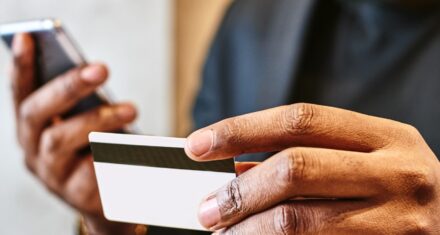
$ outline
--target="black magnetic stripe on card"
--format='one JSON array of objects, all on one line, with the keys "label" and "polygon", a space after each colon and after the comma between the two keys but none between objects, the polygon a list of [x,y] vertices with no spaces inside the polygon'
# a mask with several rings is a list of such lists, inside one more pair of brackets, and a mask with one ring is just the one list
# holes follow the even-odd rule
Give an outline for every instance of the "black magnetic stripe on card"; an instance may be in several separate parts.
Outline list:
[{"label": "black magnetic stripe on card", "polygon": [[125,145],[119,144],[97,143],[91,142],[91,148],[93,153],[94,161],[97,162],[111,163],[144,166],[165,168],[184,169],[204,171],[235,173],[234,160],[230,159],[218,161],[204,162],[196,162],[187,157],[183,148],[158,147],[154,146]]}]

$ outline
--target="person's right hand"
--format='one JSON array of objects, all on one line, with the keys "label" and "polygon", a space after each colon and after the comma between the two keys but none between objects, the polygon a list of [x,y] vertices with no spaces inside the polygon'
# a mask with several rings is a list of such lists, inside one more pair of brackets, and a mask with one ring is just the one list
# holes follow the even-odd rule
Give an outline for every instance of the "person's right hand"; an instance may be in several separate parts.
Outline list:
[{"label": "person's right hand", "polygon": [[136,111],[132,105],[125,104],[106,105],[64,120],[60,116],[73,107],[78,101],[92,93],[107,80],[108,73],[106,67],[101,64],[92,64],[71,70],[38,89],[35,88],[34,42],[28,34],[15,35],[13,43],[13,61],[10,73],[15,110],[18,139],[24,153],[26,166],[49,190],[81,213],[85,218],[91,234],[125,234],[125,231],[134,231],[131,225],[113,223],[105,220],[102,215],[102,211],[91,155],[81,155],[79,151],[88,145],[88,134],[92,131],[112,131],[120,129],[135,119]]}]

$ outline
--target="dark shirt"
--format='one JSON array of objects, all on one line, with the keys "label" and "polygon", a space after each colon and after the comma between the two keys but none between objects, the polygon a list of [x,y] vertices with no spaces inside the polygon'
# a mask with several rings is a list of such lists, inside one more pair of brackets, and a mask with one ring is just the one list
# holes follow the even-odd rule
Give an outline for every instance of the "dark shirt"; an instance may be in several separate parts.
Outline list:
[{"label": "dark shirt", "polygon": [[[291,89],[291,98],[284,103],[307,102],[333,106],[400,121],[411,124],[418,128],[436,154],[440,157],[440,133],[437,122],[440,121],[440,109],[438,108],[440,100],[440,11],[436,8],[414,11],[376,1],[343,1],[321,0],[315,7],[307,28],[305,48],[300,59],[300,68],[294,76],[296,81]],[[247,84],[245,78],[237,83],[243,86],[229,88],[225,80],[210,79],[220,74],[227,76],[233,69],[227,63],[214,66],[208,63],[204,74],[202,90],[195,108],[196,127],[200,127],[231,115],[227,112],[206,112],[207,109],[230,110],[225,106],[216,106],[216,99],[225,99],[224,104],[240,102],[243,108],[236,113],[244,113],[254,108],[245,105],[252,100],[233,100],[235,92],[246,92],[246,86],[260,86],[258,83]],[[178,235],[206,233],[153,228],[150,234],[173,234]],[[245,61],[239,59],[241,54],[236,54],[234,65],[255,70]],[[247,46],[238,43],[239,39],[234,35],[228,46],[240,52],[240,46]],[[218,51],[213,50],[207,60],[217,61]],[[244,24],[266,23],[263,19],[259,22],[245,18]],[[213,89],[221,86],[223,93],[216,97]],[[237,23],[233,21],[224,21],[224,25]],[[212,117],[213,113],[226,114]],[[248,11],[248,7],[239,10]],[[227,37],[221,33],[218,37]],[[219,59],[220,63],[224,63],[223,59]],[[256,156],[250,156],[254,161]],[[240,11],[233,14],[240,15]],[[216,45],[220,48],[225,45]]]},{"label": "dark shirt", "polygon": [[[306,48],[296,84],[295,84],[291,102],[308,102],[338,107],[408,123],[417,127],[436,154],[440,157],[440,136],[437,123],[440,119],[440,69],[440,47],[439,43],[440,31],[440,12],[438,8],[426,10],[410,10],[387,4],[380,1],[321,1],[316,8],[306,41]],[[432,61],[431,53],[437,53],[437,60]]]}]

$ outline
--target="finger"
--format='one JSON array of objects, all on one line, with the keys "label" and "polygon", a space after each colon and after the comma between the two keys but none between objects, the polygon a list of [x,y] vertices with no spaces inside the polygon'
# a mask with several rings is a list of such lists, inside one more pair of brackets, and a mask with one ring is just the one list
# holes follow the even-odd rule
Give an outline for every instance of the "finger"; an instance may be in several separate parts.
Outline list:
[{"label": "finger", "polygon": [[341,225],[343,222],[345,213],[351,211],[358,210],[365,207],[366,202],[348,201],[310,200],[308,201],[296,201],[282,204],[273,208],[250,217],[244,220],[239,223],[225,229],[218,231],[214,234],[218,235],[237,234],[250,235],[257,234],[280,235],[322,234],[352,234],[345,228]]},{"label": "finger", "polygon": [[60,123],[50,128],[43,132],[40,147],[40,156],[38,160],[41,166],[39,171],[44,171],[47,176],[61,183],[62,183],[71,170],[72,163],[77,155],[78,151],[88,144],[88,134],[92,131],[112,131],[123,128],[127,124],[133,121],[136,115],[136,112],[133,106],[129,104],[120,104],[118,105],[101,107]]},{"label": "finger", "polygon": [[208,160],[228,158],[245,153],[279,151],[288,147],[296,146],[329,148],[354,151],[369,152],[382,148],[390,143],[390,135],[396,132],[396,122],[389,120],[373,117],[341,109],[309,104],[295,104],[288,106],[284,106],[228,119],[199,130],[189,136],[185,150],[188,155],[195,160],[203,161]]},{"label": "finger", "polygon": [[220,227],[225,227],[233,224],[252,214],[265,210],[283,201],[295,198],[368,198],[377,194],[382,188],[380,176],[375,170],[372,157],[365,153],[349,152],[338,150],[303,148],[291,148],[281,152],[238,177],[203,201],[199,210],[199,219],[202,225],[208,228],[213,226]]},{"label": "finger", "polygon": [[109,106],[103,106],[79,115],[53,126],[43,133],[40,150],[42,154],[48,154],[76,153],[78,149],[82,148],[88,144],[88,134],[93,131],[114,131],[122,128],[126,125],[134,120],[136,116],[136,111],[133,105],[127,103]]},{"label": "finger", "polygon": [[101,64],[93,64],[82,68],[77,68],[65,74],[58,78],[53,80],[32,94],[23,104],[23,109],[24,117],[33,124],[40,126],[45,123],[53,117],[64,113],[73,107],[76,103],[96,90],[108,77],[108,72],[105,66]]},{"label": "finger", "polygon": [[82,68],[77,68],[54,80],[33,93],[25,99],[20,107],[19,118],[20,142],[27,144],[27,151],[36,152],[38,147],[39,137],[43,129],[50,120],[52,118],[65,112],[74,106],[80,100],[90,94],[100,85],[105,81],[108,75],[106,67],[100,64],[95,64]]},{"label": "finger", "polygon": [[102,210],[97,184],[96,178],[93,166],[93,160],[91,154],[82,158],[77,159],[71,172],[63,186],[60,193],[63,198],[70,204],[75,208],[81,211],[85,214],[94,215],[102,215]]},{"label": "finger", "polygon": [[10,72],[12,93],[13,95],[14,105],[16,113],[21,102],[31,93],[34,88],[34,82],[35,52],[34,43],[32,37],[28,34],[18,34],[14,36],[12,49],[13,57],[13,61]]}]

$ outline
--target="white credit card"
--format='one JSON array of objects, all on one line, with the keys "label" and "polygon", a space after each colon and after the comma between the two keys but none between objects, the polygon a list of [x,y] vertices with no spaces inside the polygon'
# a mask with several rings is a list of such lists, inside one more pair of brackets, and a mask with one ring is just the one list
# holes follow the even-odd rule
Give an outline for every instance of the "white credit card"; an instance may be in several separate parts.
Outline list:
[{"label": "white credit card", "polygon": [[186,156],[184,149],[186,139],[179,138],[116,134],[93,132],[88,136],[94,159],[94,166],[105,217],[109,220],[132,223],[197,230],[205,230],[199,223],[197,217],[198,207],[203,197],[217,189],[236,177],[233,159],[202,163],[193,161]]}]

